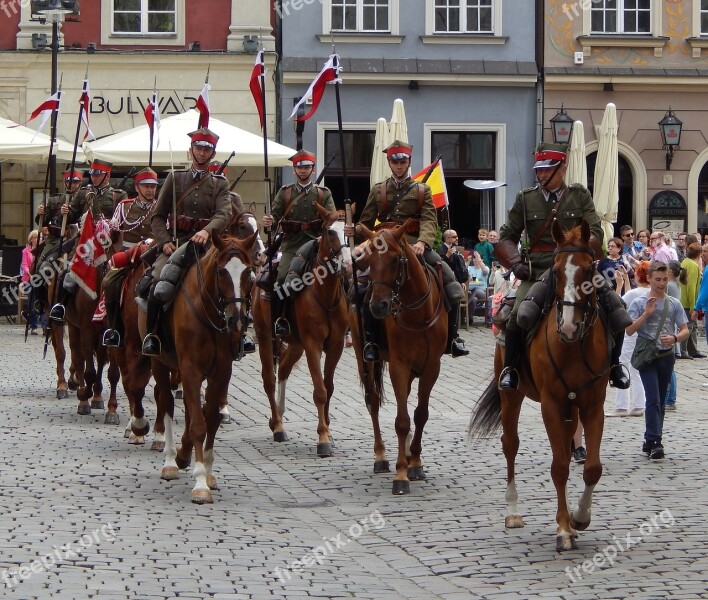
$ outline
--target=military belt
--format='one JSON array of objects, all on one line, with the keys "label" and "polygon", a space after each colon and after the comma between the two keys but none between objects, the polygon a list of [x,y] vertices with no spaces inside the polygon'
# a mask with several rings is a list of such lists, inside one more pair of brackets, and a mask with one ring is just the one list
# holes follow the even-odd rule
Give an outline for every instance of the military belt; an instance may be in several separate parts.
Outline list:
[{"label": "military belt", "polygon": [[185,232],[198,231],[203,229],[210,223],[211,219],[197,219],[181,215],[177,219],[177,227],[178,231]]},{"label": "military belt", "polygon": [[279,223],[281,228],[284,233],[296,233],[300,231],[318,231],[322,229],[323,223],[322,219],[317,219],[310,222],[303,222],[291,220],[283,220]]},{"label": "military belt", "polygon": [[556,251],[557,245],[553,244],[537,243],[530,248],[531,253],[542,252],[551,252]]}]

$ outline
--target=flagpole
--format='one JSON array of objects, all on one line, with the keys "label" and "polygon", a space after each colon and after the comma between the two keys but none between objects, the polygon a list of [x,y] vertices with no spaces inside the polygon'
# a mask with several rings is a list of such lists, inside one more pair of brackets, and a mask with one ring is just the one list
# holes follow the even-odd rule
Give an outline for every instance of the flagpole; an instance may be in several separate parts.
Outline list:
[{"label": "flagpole", "polygon": [[152,109],[152,115],[150,123],[150,138],[149,161],[149,168],[152,168],[153,160],[153,150],[154,128],[154,124],[157,107],[156,82],[156,76],[153,90]]},{"label": "flagpole", "polygon": [[[43,196],[43,203],[46,209],[47,203],[47,194],[48,186],[51,186],[50,179],[50,174],[53,173],[55,179],[53,184],[56,188],[56,175],[55,171],[56,161],[51,159],[54,155],[54,149],[57,126],[58,111],[61,101],[61,93],[63,77],[63,73],[62,72],[56,93],[57,93],[57,109],[52,109],[51,124],[51,131],[49,152],[47,168],[44,185]],[[49,194],[54,193],[55,190],[51,189]]]},{"label": "flagpole", "polygon": [[[261,52],[261,72],[259,77],[261,81],[261,99],[263,114],[262,130],[263,136],[264,173],[265,209],[267,215],[271,215],[272,182],[270,178],[269,167],[268,142],[267,123],[266,91],[265,86],[265,75],[264,52]],[[268,245],[271,244],[271,228],[267,231],[268,239]]]},{"label": "flagpole", "polygon": [[[84,81],[82,85],[82,93],[80,103],[80,107],[78,115],[76,132],[71,161],[70,172],[75,170],[77,151],[79,140],[83,111],[89,109],[83,105],[83,100],[86,89],[88,77],[88,64],[87,66]],[[63,221],[62,220],[61,238],[64,238],[66,231],[67,220],[68,214],[64,214]],[[72,193],[66,193],[66,205],[68,208],[72,195]]]}]

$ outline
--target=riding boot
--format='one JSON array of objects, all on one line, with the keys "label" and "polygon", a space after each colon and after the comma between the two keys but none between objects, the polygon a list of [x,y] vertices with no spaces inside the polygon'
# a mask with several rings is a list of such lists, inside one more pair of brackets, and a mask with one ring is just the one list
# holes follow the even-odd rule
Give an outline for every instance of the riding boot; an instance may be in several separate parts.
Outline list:
[{"label": "riding boot", "polygon": [[363,306],[362,317],[364,332],[363,341],[364,345],[363,352],[363,360],[366,362],[381,362],[380,350],[378,342],[378,329],[377,324],[367,304]]},{"label": "riding boot", "polygon": [[275,293],[272,295],[273,309],[273,317],[275,320],[275,335],[278,337],[291,335],[291,328],[286,316],[289,302],[289,297],[282,298],[279,294]]},{"label": "riding boot", "polygon": [[123,342],[119,324],[119,303],[113,300],[106,300],[105,304],[107,320],[110,326],[104,333],[102,342],[105,347],[121,347]]},{"label": "riding boot", "polygon": [[59,292],[57,303],[52,306],[49,315],[50,320],[58,324],[63,325],[65,320],[66,311],[65,307],[70,295],[69,291],[62,287]]},{"label": "riding boot", "polygon": [[148,301],[148,308],[146,322],[146,328],[148,332],[143,341],[142,354],[149,356],[159,356],[161,353],[161,342],[157,334],[159,324],[161,305],[151,294]]},{"label": "riding boot", "polygon": [[524,332],[517,327],[510,327],[508,326],[505,333],[505,347],[504,368],[500,375],[498,386],[500,390],[518,390],[519,382],[519,375],[517,369],[518,363],[521,357],[524,341]]},{"label": "riding boot", "polygon": [[611,353],[611,358],[610,362],[611,366],[610,373],[610,385],[618,389],[630,389],[630,378],[624,366],[620,361],[620,357],[624,340],[624,331],[622,330],[614,335],[614,346]]},{"label": "riding boot", "polygon": [[452,357],[459,357],[468,355],[470,353],[464,346],[464,342],[458,335],[459,303],[458,305],[454,305],[448,313],[448,338],[447,340],[445,354],[451,354]]}]

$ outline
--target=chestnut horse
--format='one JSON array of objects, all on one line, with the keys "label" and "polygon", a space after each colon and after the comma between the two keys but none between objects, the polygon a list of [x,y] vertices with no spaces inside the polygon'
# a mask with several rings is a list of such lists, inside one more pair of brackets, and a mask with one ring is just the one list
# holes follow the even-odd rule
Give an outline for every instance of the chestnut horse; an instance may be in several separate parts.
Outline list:
[{"label": "chestnut horse", "polygon": [[[212,234],[213,246],[188,269],[175,294],[175,299],[162,318],[174,344],[174,350],[170,351],[164,342],[161,356],[152,358],[152,372],[156,382],[156,400],[159,412],[164,413],[165,435],[165,460],[160,477],[169,480],[179,478],[179,469],[187,467],[191,463],[192,448],[195,452],[194,474],[196,481],[192,494],[192,502],[199,504],[214,502],[210,490],[218,488],[212,471],[214,439],[220,424],[219,409],[226,396],[232,372],[232,362],[239,352],[242,332],[246,326],[253,276],[250,250],[256,239],[256,233],[244,240]],[[171,388],[170,371],[180,371],[182,377],[185,412],[185,427],[180,448],[175,447],[172,431],[174,419],[174,399]],[[205,405],[202,410],[200,394],[203,381],[206,380]],[[141,314],[140,322],[141,336],[145,334],[145,317]]]},{"label": "chestnut horse", "polygon": [[[359,226],[370,243],[368,254],[357,260],[357,264],[370,268],[370,286],[365,300],[369,305],[373,317],[382,321],[383,341],[380,348],[382,363],[363,363],[357,313],[351,310],[350,321],[360,376],[365,392],[365,401],[371,416],[374,432],[375,473],[389,472],[389,467],[379,425],[379,408],[383,400],[383,381],[384,363],[388,362],[397,405],[395,428],[398,440],[398,455],[392,491],[396,496],[410,492],[410,480],[425,480],[421,457],[423,430],[428,418],[429,396],[439,376],[441,357],[444,352],[447,338],[447,319],[442,288],[442,269],[434,276],[421,262],[405,239],[407,223],[394,229],[373,233],[363,225]],[[408,398],[413,380],[419,378],[417,406],[414,413],[415,431],[407,454],[407,442],[411,427],[408,409]]]},{"label": "chestnut horse", "polygon": [[66,351],[64,340],[65,332],[65,326],[51,321],[49,315],[52,304],[49,299],[56,299],[57,274],[54,270],[47,287],[47,297],[42,300],[43,309],[46,321],[48,325],[45,337],[45,347],[51,342],[55,358],[57,379],[56,390],[56,399],[67,399],[69,389],[76,391],[82,383],[75,378],[75,368],[73,364],[70,364],[69,373],[69,379],[67,382],[65,369]]},{"label": "chestnut horse", "polygon": [[[143,402],[145,391],[151,376],[151,358],[142,354],[142,339],[138,328],[139,310],[134,301],[136,285],[145,272],[145,264],[136,258],[128,264],[125,279],[122,287],[123,297],[120,307],[124,328],[123,347],[110,349],[119,366],[124,390],[128,398],[131,418],[125,434],[131,444],[142,444],[150,429],[149,421],[145,417]],[[253,213],[235,211],[225,233],[241,239],[247,239],[259,230]],[[160,451],[165,447],[164,427],[164,414],[157,411],[154,429],[156,435],[150,449]],[[251,249],[252,262],[260,265],[264,251],[263,242],[258,234]],[[222,424],[230,422],[230,416],[228,412],[228,400],[225,396],[220,411]],[[178,373],[174,371],[172,389],[176,387],[175,381],[179,379]]]},{"label": "chestnut horse", "polygon": [[[269,401],[271,416],[269,423],[275,441],[282,442],[288,440],[283,423],[287,381],[293,368],[304,352],[313,384],[313,399],[318,415],[318,433],[317,456],[328,457],[334,452],[329,426],[329,404],[334,391],[334,372],[344,349],[344,337],[347,327],[348,304],[342,278],[344,268],[342,254],[344,241],[336,231],[327,229],[338,217],[337,212],[330,212],[316,204],[318,213],[325,223],[325,233],[320,237],[317,255],[308,272],[303,275],[300,282],[303,288],[293,299],[291,314],[287,315],[291,328],[291,335],[283,339],[286,343],[286,348],[278,339],[275,349],[273,343],[270,301],[263,298],[263,290],[254,286],[252,297],[254,327],[257,336],[262,367],[263,386]],[[277,362],[278,402],[275,397],[275,363]],[[321,364],[322,352],[326,354],[323,374]],[[272,293],[279,293],[277,288]]]},{"label": "chestnut horse", "polygon": [[[518,422],[524,396],[541,403],[541,412],[552,450],[551,474],[557,495],[557,551],[576,549],[576,530],[584,530],[590,525],[592,493],[602,473],[600,449],[604,420],[603,408],[609,376],[609,348],[605,327],[599,316],[593,252],[589,244],[590,228],[586,221],[564,234],[558,221],[553,222],[553,236],[557,244],[552,272],[554,280],[554,296],[550,311],[542,319],[537,332],[525,350],[520,371],[520,386],[518,391],[498,391],[497,382],[504,363],[501,345],[497,345],[495,355],[495,377],[479,400],[470,424],[470,435],[483,436],[503,427],[502,444],[507,464],[507,514],[504,525],[508,528],[524,527],[523,518],[517,511],[517,491],[515,481],[515,458],[519,447]],[[570,515],[566,493],[572,440],[579,418],[585,429],[587,456],[583,473],[585,488],[576,509]]]}]

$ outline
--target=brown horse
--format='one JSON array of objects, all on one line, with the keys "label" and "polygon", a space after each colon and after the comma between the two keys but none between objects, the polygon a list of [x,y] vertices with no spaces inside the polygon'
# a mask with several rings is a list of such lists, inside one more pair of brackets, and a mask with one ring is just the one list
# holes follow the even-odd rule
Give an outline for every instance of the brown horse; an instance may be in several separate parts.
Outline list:
[{"label": "brown horse", "polygon": [[[284,350],[279,340],[273,345],[270,300],[264,299],[262,289],[254,288],[252,297],[254,326],[257,336],[262,367],[263,386],[269,401],[271,412],[269,425],[277,442],[287,441],[283,420],[287,381],[292,370],[304,352],[314,387],[313,398],[318,414],[318,433],[317,456],[328,457],[332,455],[332,440],[329,427],[329,404],[334,391],[334,373],[343,351],[345,334],[347,327],[348,304],[342,280],[343,270],[342,250],[344,240],[339,238],[337,232],[326,228],[337,219],[337,214],[316,205],[316,209],[325,222],[326,233],[321,236],[317,255],[309,271],[304,274],[300,282],[305,287],[293,298],[291,314],[287,316],[292,326],[292,334],[284,339],[288,346]],[[277,361],[278,399],[276,404],[274,365]],[[322,352],[326,354],[323,375],[321,365]]]},{"label": "brown horse", "polygon": [[[222,238],[212,233],[213,246],[188,269],[176,292],[173,303],[162,317],[175,347],[172,351],[164,343],[161,356],[152,359],[152,370],[156,383],[158,412],[165,414],[165,461],[161,473],[163,479],[169,480],[179,478],[179,468],[186,468],[191,462],[192,448],[195,453],[194,475],[197,482],[192,491],[192,502],[200,504],[213,502],[211,490],[216,488],[216,479],[212,472],[214,439],[220,424],[219,409],[227,393],[232,371],[232,362],[239,352],[241,335],[245,327],[253,276],[250,250],[256,238],[256,233],[245,240],[230,237]],[[185,427],[181,447],[175,448],[172,432],[174,417],[174,399],[171,389],[170,372],[178,369],[182,377],[185,412]],[[205,405],[202,410],[200,394],[203,381],[206,380]],[[142,314],[140,320],[141,338],[145,331],[145,319]]]},{"label": "brown horse", "polygon": [[[444,352],[447,338],[447,321],[442,290],[442,269],[438,269],[437,278],[424,266],[405,239],[407,223],[392,230],[383,230],[375,234],[360,224],[365,237],[370,241],[369,254],[357,260],[357,264],[370,268],[370,288],[367,294],[369,307],[374,318],[381,320],[384,340],[381,346],[382,363],[363,363],[357,313],[350,312],[350,322],[361,380],[365,390],[365,401],[371,416],[374,431],[375,473],[389,472],[389,467],[379,425],[379,408],[383,400],[383,374],[386,361],[389,365],[390,375],[397,403],[395,428],[398,439],[398,455],[392,491],[396,496],[410,492],[410,480],[425,480],[421,457],[423,430],[428,418],[428,407],[430,394],[439,374],[441,357]],[[408,454],[406,447],[411,427],[408,409],[408,398],[413,380],[419,377],[418,404],[414,413],[415,430]]]},{"label": "brown horse", "polygon": [[76,390],[80,387],[83,381],[77,381],[75,377],[76,368],[71,363],[69,370],[69,379],[67,382],[65,369],[66,351],[64,340],[65,334],[65,329],[64,325],[50,321],[49,314],[52,304],[49,300],[57,298],[55,290],[58,278],[55,271],[49,281],[46,293],[47,297],[41,299],[43,307],[45,318],[48,325],[46,335],[45,344],[51,343],[55,357],[57,381],[56,388],[56,399],[62,399],[67,398],[69,389]]},{"label": "brown horse", "polygon": [[[542,319],[536,334],[526,348],[520,371],[520,387],[518,391],[506,392],[497,390],[497,382],[503,366],[502,346],[497,345],[495,356],[495,378],[481,397],[470,424],[470,435],[481,436],[492,433],[501,425],[503,429],[502,443],[507,465],[507,514],[504,525],[508,528],[524,527],[523,518],[517,511],[517,491],[515,481],[515,458],[519,447],[518,420],[524,395],[541,403],[541,412],[553,454],[551,474],[557,495],[557,551],[576,549],[576,530],[585,530],[589,525],[593,489],[601,477],[600,449],[604,420],[603,408],[609,376],[608,341],[604,325],[598,321],[597,276],[594,266],[594,254],[589,245],[590,229],[586,221],[564,234],[558,222],[554,221],[553,236],[557,244],[552,272],[555,280],[553,301],[550,311]],[[579,417],[584,427],[588,454],[583,473],[585,489],[575,510],[570,515],[566,494],[572,440]]]}]

